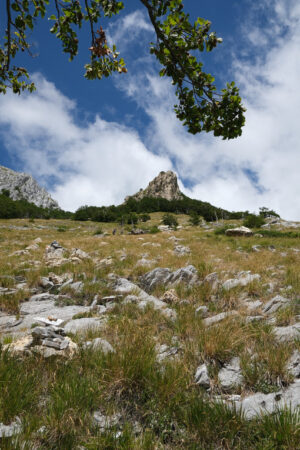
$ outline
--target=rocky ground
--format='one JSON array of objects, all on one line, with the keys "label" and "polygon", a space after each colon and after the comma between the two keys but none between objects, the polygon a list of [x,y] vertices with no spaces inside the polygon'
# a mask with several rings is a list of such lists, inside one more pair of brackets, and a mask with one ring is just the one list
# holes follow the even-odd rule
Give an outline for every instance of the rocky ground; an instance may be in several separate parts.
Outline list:
[{"label": "rocky ground", "polygon": [[[143,449],[172,448],[299,448],[300,386],[300,251],[299,238],[278,233],[275,237],[267,237],[257,232],[250,236],[224,235],[220,231],[224,223],[189,226],[187,217],[179,216],[179,230],[165,230],[159,233],[130,235],[113,224],[97,224],[88,222],[11,220],[0,222],[0,322],[1,344],[0,375],[0,448],[68,449],[129,448]],[[265,228],[294,232],[300,224],[279,221]],[[160,224],[161,215],[153,213],[150,224]]]}]

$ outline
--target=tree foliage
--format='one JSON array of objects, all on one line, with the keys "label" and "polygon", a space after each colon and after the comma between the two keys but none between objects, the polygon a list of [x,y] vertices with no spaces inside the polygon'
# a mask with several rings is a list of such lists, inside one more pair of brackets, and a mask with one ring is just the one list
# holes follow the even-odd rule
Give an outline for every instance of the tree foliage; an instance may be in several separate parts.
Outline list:
[{"label": "tree foliage", "polygon": [[[157,59],[162,66],[159,75],[170,77],[175,88],[178,102],[174,107],[177,116],[187,128],[189,132],[195,134],[202,131],[213,132],[215,136],[221,136],[225,139],[231,139],[240,135],[245,122],[244,111],[238,89],[233,82],[229,83],[218,93],[212,75],[203,71],[203,63],[199,60],[198,53],[205,50],[209,52],[222,42],[215,32],[211,32],[211,22],[200,17],[192,24],[189,15],[185,12],[182,0],[139,0],[146,9],[156,35],[156,42],[151,44],[150,51]],[[115,46],[109,47],[105,32],[100,24],[101,19],[119,14],[128,0],[124,2],[113,0],[6,0],[6,17],[7,27],[3,42],[0,43],[0,92],[5,94],[8,88],[19,94],[25,90],[33,91],[35,87],[31,81],[27,69],[14,63],[19,53],[26,51],[31,54],[28,33],[32,31],[38,19],[47,18],[54,23],[49,31],[61,41],[63,50],[71,60],[78,54],[78,31],[85,23],[88,27],[91,37],[90,60],[85,66],[85,77],[90,80],[111,76],[112,72],[127,73],[124,59],[119,54]]]}]

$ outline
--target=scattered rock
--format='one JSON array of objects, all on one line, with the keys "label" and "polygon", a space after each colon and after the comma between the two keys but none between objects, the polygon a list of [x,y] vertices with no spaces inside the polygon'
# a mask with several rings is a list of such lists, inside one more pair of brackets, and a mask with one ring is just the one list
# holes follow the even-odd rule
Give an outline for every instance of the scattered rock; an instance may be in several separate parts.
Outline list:
[{"label": "scattered rock", "polygon": [[223,312],[219,314],[207,318],[203,320],[204,325],[206,326],[210,326],[215,324],[223,320],[228,317],[236,315],[238,315],[238,312],[236,311],[229,311],[227,312]]},{"label": "scattered rock", "polygon": [[194,380],[195,380],[195,383],[204,387],[208,389],[210,386],[210,378],[208,373],[208,369],[206,365],[207,364],[203,364],[197,368]]},{"label": "scattered rock", "polygon": [[87,341],[84,343],[83,348],[88,349],[99,350],[105,354],[112,353],[116,352],[109,342],[101,338],[96,338],[91,341]]},{"label": "scattered rock", "polygon": [[0,423],[0,438],[8,438],[13,436],[22,432],[22,426],[21,421],[19,417],[16,417],[14,422],[12,422],[8,425],[4,425],[3,423]]},{"label": "scattered rock", "polygon": [[97,318],[83,318],[79,319],[75,319],[71,320],[66,324],[64,328],[66,333],[72,333],[74,334],[78,332],[84,332],[90,329],[99,329],[103,327],[105,323],[103,319]]},{"label": "scattered rock", "polygon": [[299,350],[294,350],[294,351],[288,362],[287,367],[287,371],[295,378],[300,378],[300,354]]},{"label": "scattered rock", "polygon": [[178,256],[182,256],[189,255],[191,252],[190,248],[182,245],[176,245],[174,249],[174,254],[176,254]]},{"label": "scattered rock", "polygon": [[167,303],[174,304],[178,303],[179,301],[179,299],[177,295],[175,290],[173,289],[169,289],[171,290],[166,291],[162,297],[161,296],[161,300]]},{"label": "scattered rock", "polygon": [[300,339],[300,322],[296,323],[296,324],[283,327],[276,327],[272,330],[275,335],[276,339],[280,342],[290,342],[296,339]]},{"label": "scattered rock", "polygon": [[259,274],[251,274],[251,271],[243,271],[238,274],[236,278],[226,280],[222,285],[225,290],[229,290],[238,286],[245,286],[250,283],[254,281],[259,281],[261,278]]},{"label": "scattered rock", "polygon": [[197,271],[195,267],[191,265],[187,266],[188,267],[178,269],[173,272],[167,268],[156,268],[142,276],[140,279],[140,284],[147,292],[151,292],[154,288],[160,285],[176,285],[180,283],[184,283],[190,285],[196,284],[198,281],[198,276]]},{"label": "scattered rock", "polygon": [[158,345],[156,346],[157,356],[157,361],[160,362],[164,361],[165,359],[172,358],[178,353],[179,349],[176,347],[170,347],[165,344],[161,344],[163,345]]},{"label": "scattered rock", "polygon": [[245,236],[250,237],[248,236],[253,236],[253,232],[249,228],[242,226],[240,227],[229,229],[226,230],[225,233],[228,236]]},{"label": "scattered rock", "polygon": [[216,272],[214,272],[209,274],[204,278],[203,283],[207,283],[210,284],[212,291],[216,291],[218,288],[220,283],[218,277],[218,273]]},{"label": "scattered rock", "polygon": [[106,430],[119,426],[122,418],[121,414],[117,413],[113,415],[108,416],[103,414],[99,411],[97,411],[93,413],[93,417],[95,425],[103,432]]},{"label": "scattered rock", "polygon": [[242,410],[247,420],[257,417],[259,417],[263,414],[272,414],[277,412],[282,409],[284,409],[288,406],[291,410],[293,412],[298,410],[300,405],[300,380],[298,380],[292,384],[285,390],[281,390],[277,392],[267,394],[257,393],[240,400],[231,402],[231,405],[238,410]]},{"label": "scattered rock", "polygon": [[195,313],[197,316],[201,316],[202,318],[206,318],[208,316],[209,312],[209,310],[207,306],[202,305],[202,306],[197,307],[196,311],[195,309]]},{"label": "scattered rock", "polygon": [[218,379],[221,386],[224,390],[230,390],[241,385],[243,382],[243,377],[241,371],[240,363],[240,359],[239,357],[235,357],[219,371],[218,375]]},{"label": "scattered rock", "polygon": [[280,309],[289,305],[290,301],[290,299],[285,298],[279,295],[277,295],[277,296],[268,301],[265,305],[263,309],[263,312],[268,315],[272,314],[279,310]]}]

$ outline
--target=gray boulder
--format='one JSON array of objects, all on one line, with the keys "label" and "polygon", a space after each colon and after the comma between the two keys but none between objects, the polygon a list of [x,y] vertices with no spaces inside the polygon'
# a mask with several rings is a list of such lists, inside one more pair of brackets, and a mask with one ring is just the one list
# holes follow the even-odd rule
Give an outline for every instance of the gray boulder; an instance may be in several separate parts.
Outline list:
[{"label": "gray boulder", "polygon": [[239,227],[225,230],[225,234],[228,236],[244,236],[248,237],[253,236],[253,232],[249,228],[243,226]]},{"label": "gray boulder", "polygon": [[266,303],[263,309],[263,312],[268,315],[272,314],[279,310],[280,309],[289,305],[290,301],[290,299],[285,298],[279,295],[277,295]]},{"label": "gray boulder", "polygon": [[227,280],[223,283],[223,287],[225,290],[229,290],[238,286],[242,286],[243,287],[254,281],[260,281],[261,278],[259,274],[251,274],[251,271],[243,271],[238,274],[236,278]]},{"label": "gray boulder", "polygon": [[296,339],[300,339],[300,322],[296,323],[296,324],[283,327],[274,327],[273,332],[275,335],[276,339],[280,342],[290,342]]},{"label": "gray boulder", "polygon": [[241,371],[240,362],[240,358],[236,357],[235,357],[219,371],[218,375],[218,379],[220,384],[224,391],[225,390],[230,390],[241,385],[243,382],[243,377]]},{"label": "gray boulder", "polygon": [[142,276],[140,279],[140,284],[147,292],[151,292],[154,288],[160,285],[168,286],[172,285],[176,285],[180,283],[184,283],[190,285],[192,285],[198,282],[198,276],[196,268],[192,265],[182,268],[178,269],[173,272],[167,268],[156,268]]},{"label": "gray boulder", "polygon": [[287,371],[295,378],[300,378],[300,354],[299,350],[294,350],[294,351],[288,362],[287,367]]},{"label": "gray boulder", "polygon": [[209,388],[210,386],[210,378],[208,373],[208,369],[206,365],[207,364],[203,364],[197,368],[194,380],[195,380],[195,383],[202,386],[206,388]]},{"label": "gray boulder", "polygon": [[99,329],[103,327],[105,323],[103,319],[95,318],[80,318],[82,319],[77,319],[71,320],[66,324],[64,328],[66,333],[72,333],[74,334],[78,332],[84,332],[90,329]]},{"label": "gray boulder", "polygon": [[220,313],[211,317],[205,318],[203,321],[204,325],[206,326],[210,326],[215,324],[223,320],[228,317],[236,315],[238,315],[238,312],[234,310],[232,311],[231,311]]},{"label": "gray boulder", "polygon": [[109,342],[104,339],[100,338],[96,338],[91,341],[88,341],[84,343],[83,348],[88,349],[99,350],[105,354],[112,353],[116,352]]},{"label": "gray boulder", "polygon": [[20,434],[22,430],[22,426],[21,421],[19,417],[16,417],[15,421],[10,423],[9,425],[5,425],[2,423],[0,423],[0,438],[5,438],[11,437],[17,434]]},{"label": "gray boulder", "polygon": [[275,413],[281,409],[290,408],[292,412],[299,410],[300,404],[300,380],[298,380],[292,384],[285,390],[281,390],[278,392],[266,394],[257,393],[247,397],[242,400],[238,400],[232,404],[238,410],[242,410],[247,419],[252,419],[260,416],[264,414],[270,414]]}]

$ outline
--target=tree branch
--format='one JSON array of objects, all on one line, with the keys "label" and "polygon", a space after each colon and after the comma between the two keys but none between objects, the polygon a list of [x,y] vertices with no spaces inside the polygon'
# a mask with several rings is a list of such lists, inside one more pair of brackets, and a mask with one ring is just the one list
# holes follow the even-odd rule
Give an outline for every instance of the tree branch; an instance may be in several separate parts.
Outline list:
[{"label": "tree branch", "polygon": [[6,70],[9,70],[10,63],[11,47],[11,15],[10,4],[10,0],[6,0],[7,19],[7,57]]}]

